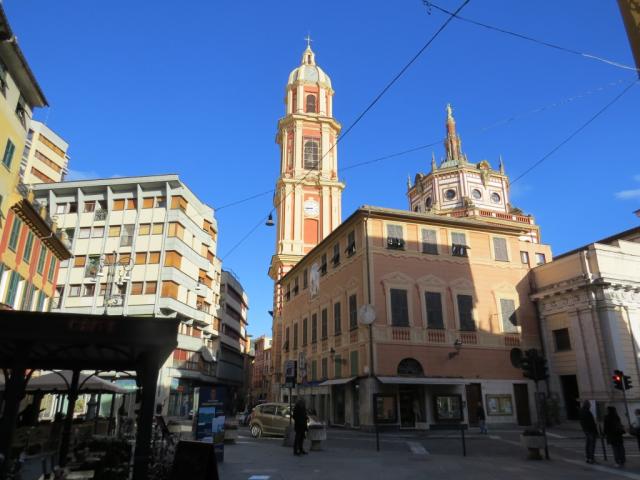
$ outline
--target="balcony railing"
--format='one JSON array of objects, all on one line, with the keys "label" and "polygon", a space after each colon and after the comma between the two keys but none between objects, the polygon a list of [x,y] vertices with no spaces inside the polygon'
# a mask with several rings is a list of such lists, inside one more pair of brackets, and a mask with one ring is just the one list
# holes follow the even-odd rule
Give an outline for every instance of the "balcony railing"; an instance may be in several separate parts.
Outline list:
[{"label": "balcony railing", "polygon": [[94,213],[94,221],[103,221],[106,219],[108,212],[108,210],[104,209],[99,209],[101,210],[96,210]]},{"label": "balcony railing", "polygon": [[408,327],[392,327],[392,340],[401,341],[410,341],[411,337],[410,332],[410,328]]}]

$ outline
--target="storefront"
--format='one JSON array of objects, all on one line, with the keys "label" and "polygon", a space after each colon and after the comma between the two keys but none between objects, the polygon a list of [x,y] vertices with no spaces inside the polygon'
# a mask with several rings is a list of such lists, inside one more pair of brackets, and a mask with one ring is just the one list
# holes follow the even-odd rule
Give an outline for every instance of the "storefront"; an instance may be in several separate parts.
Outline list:
[{"label": "storefront", "polygon": [[483,406],[488,424],[508,424],[529,425],[536,414],[531,408],[534,404],[533,390],[526,381],[516,382],[509,380],[477,380],[445,378],[390,376],[377,377],[379,384],[379,388],[376,394],[376,416],[379,423],[410,429],[428,429],[435,425],[466,423],[472,426],[477,425],[477,410],[480,402]]}]

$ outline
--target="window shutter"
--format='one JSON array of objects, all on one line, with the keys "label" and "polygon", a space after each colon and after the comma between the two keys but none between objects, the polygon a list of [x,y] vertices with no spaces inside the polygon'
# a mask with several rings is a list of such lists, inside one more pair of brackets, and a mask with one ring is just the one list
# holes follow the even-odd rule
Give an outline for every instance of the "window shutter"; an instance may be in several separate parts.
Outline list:
[{"label": "window shutter", "polygon": [[436,230],[423,229],[422,231],[423,253],[432,254],[438,254],[437,247],[437,237]]},{"label": "window shutter", "polygon": [[452,243],[455,245],[462,245],[466,246],[466,235],[463,233],[456,232],[452,232],[451,236],[452,238]]},{"label": "window shutter", "polygon": [[359,374],[359,363],[358,352],[359,351],[355,350],[351,352],[350,353],[350,368],[351,376],[358,376]]},{"label": "window shutter", "polygon": [[502,323],[504,332],[518,332],[517,325],[518,325],[517,320],[515,308],[515,302],[510,299],[500,299],[501,310],[502,314]]},{"label": "window shutter", "polygon": [[391,301],[392,325],[395,326],[403,326],[401,327],[409,326],[407,296],[407,291],[402,289],[391,289]]},{"label": "window shutter", "polygon": [[441,294],[437,292],[425,292],[425,299],[427,314],[427,327],[431,329],[444,329],[442,310]]},{"label": "window shutter", "polygon": [[349,312],[350,328],[357,328],[357,299],[356,295],[351,295],[349,298]]},{"label": "window shutter", "polygon": [[341,333],[341,303],[339,302],[335,304],[334,305],[334,331],[335,335],[340,335]]},{"label": "window shutter", "polygon": [[473,300],[472,296],[468,295],[458,295],[457,297],[458,309],[460,325],[460,330],[465,331],[475,331],[476,329],[475,323],[473,319],[472,312],[472,304]]},{"label": "window shutter", "polygon": [[508,261],[507,243],[505,238],[495,237],[493,238],[494,250],[495,260],[500,261]]}]

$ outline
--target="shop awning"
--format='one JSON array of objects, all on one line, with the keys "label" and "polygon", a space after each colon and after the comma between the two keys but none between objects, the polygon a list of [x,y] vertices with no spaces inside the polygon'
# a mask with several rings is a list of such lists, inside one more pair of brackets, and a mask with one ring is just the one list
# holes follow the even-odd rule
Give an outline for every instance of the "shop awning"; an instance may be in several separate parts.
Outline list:
[{"label": "shop awning", "polygon": [[455,378],[449,378],[417,377],[389,376],[378,376],[377,378],[381,383],[385,384],[408,385],[465,385],[471,382],[467,379]]},{"label": "shop awning", "polygon": [[216,360],[211,353],[207,347],[203,346],[204,347],[201,347],[199,351],[204,361],[211,363],[215,363]]},{"label": "shop awning", "polygon": [[318,386],[326,386],[341,385],[349,383],[355,379],[357,377],[353,376],[355,377],[346,378],[334,379],[325,381],[319,384]]}]

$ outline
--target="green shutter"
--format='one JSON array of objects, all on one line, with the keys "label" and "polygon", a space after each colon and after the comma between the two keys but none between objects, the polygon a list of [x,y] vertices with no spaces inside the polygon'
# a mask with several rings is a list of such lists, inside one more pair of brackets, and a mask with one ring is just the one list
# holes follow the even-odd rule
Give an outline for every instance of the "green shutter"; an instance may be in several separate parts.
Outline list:
[{"label": "green shutter", "polygon": [[41,245],[37,266],[37,271],[40,275],[41,274],[43,273],[44,265],[47,251],[45,246]]},{"label": "green shutter", "polygon": [[8,138],[3,158],[3,163],[6,167],[10,169],[13,157],[15,150],[15,146],[12,141]]},{"label": "green shutter", "polygon": [[16,299],[17,291],[19,283],[21,279],[20,275],[13,271],[10,272],[8,289],[6,294],[5,303],[10,306],[13,307]]},{"label": "green shutter", "polygon": [[31,256],[33,248],[34,239],[34,235],[32,231],[28,230],[27,237],[23,254],[23,259],[26,263],[30,263]]},{"label": "green shutter", "polygon": [[358,356],[358,352],[359,351],[355,350],[351,352],[350,353],[350,368],[351,376],[358,376],[359,374]]},{"label": "green shutter", "polygon": [[14,216],[13,223],[8,245],[11,250],[15,252],[18,242],[22,226],[22,222],[19,218]]}]

